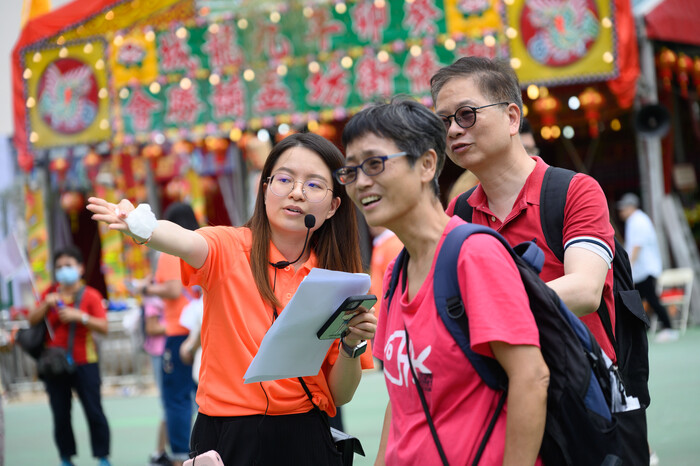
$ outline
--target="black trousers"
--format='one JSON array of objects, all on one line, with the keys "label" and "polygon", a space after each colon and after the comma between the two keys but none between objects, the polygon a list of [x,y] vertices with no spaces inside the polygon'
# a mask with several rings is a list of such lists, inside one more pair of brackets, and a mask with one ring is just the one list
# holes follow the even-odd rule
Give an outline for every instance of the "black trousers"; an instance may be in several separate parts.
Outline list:
[{"label": "black trousers", "polygon": [[225,465],[296,465],[305,466],[342,465],[341,456],[332,441],[328,424],[322,420],[318,412],[313,410],[306,413],[280,416],[260,415],[233,417],[214,417],[198,413],[192,433],[190,446],[192,451],[191,456],[211,450],[217,450]]},{"label": "black trousers", "polygon": [[649,305],[661,323],[664,329],[672,328],[672,327],[666,308],[660,302],[656,290],[656,277],[649,276],[643,281],[635,284],[635,288],[639,291],[641,298],[647,301]]},{"label": "black trousers", "polygon": [[102,408],[100,391],[101,381],[98,363],[91,363],[77,366],[75,373],[64,377],[45,381],[45,385],[48,396],[53,417],[54,431],[54,438],[61,458],[69,458],[77,454],[76,444],[71,423],[72,395],[72,389],[75,391],[82,405],[87,419],[93,456],[99,458],[108,456],[110,448],[110,434],[107,420]]}]

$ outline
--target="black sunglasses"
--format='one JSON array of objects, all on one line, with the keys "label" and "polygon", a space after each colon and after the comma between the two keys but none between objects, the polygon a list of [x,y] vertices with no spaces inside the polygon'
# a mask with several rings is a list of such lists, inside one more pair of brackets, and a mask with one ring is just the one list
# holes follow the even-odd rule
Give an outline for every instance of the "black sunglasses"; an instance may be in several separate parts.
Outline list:
[{"label": "black sunglasses", "polygon": [[446,116],[442,115],[438,115],[442,120],[446,130],[449,130],[451,123],[450,119],[453,118],[456,123],[461,127],[465,129],[472,127],[476,121],[477,110],[498,105],[509,105],[509,102],[499,102],[478,107],[474,107],[466,105],[458,108],[454,114]]}]

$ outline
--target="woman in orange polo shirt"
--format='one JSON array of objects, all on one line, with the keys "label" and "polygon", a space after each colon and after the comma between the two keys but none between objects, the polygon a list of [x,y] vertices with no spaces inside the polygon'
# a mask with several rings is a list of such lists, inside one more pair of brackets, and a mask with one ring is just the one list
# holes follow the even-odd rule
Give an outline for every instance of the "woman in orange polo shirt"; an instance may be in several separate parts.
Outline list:
[{"label": "woman in orange polo shirt", "polygon": [[[153,248],[180,257],[182,278],[185,285],[200,285],[204,293],[204,315],[202,327],[203,352],[197,396],[199,412],[191,437],[191,449],[195,454],[215,449],[227,465],[341,464],[340,456],[333,446],[326,420],[316,412],[314,405],[332,417],[337,407],[350,401],[359,383],[362,369],[373,367],[369,352],[358,358],[363,341],[373,338],[377,321],[371,311],[359,313],[350,322],[350,331],[340,346],[332,345],[318,375],[303,379],[311,394],[313,405],[298,379],[286,379],[255,384],[243,384],[243,375],[256,353],[265,333],[313,267],[350,272],[362,271],[354,208],[343,187],[333,179],[332,171],[344,165],[344,157],[332,143],[315,134],[299,133],[286,138],[274,147],[263,168],[254,215],[244,227],[208,227],[191,232],[162,219],[147,237],[135,236],[127,224],[127,216],[135,207],[123,199],[117,206],[99,198],[90,198],[88,209],[94,213],[93,219],[109,223],[111,227]],[[304,219],[313,215],[314,223]]]}]

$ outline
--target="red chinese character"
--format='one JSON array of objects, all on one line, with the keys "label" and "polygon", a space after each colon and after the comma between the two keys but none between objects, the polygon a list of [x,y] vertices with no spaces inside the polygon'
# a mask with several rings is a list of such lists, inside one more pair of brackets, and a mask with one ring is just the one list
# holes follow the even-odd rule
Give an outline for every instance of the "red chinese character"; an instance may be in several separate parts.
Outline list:
[{"label": "red chinese character", "polygon": [[403,22],[403,27],[410,32],[411,36],[418,36],[422,34],[434,34],[438,32],[436,21],[442,17],[442,13],[440,9],[436,7],[433,0],[415,0],[411,3],[405,3],[404,8],[405,14]]},{"label": "red chinese character", "polygon": [[391,96],[394,92],[394,79],[399,70],[397,66],[392,60],[382,62],[375,57],[370,56],[366,56],[358,61],[356,68],[356,78],[355,82],[358,92],[362,98],[366,100],[375,96]]},{"label": "red chinese character", "polygon": [[131,97],[128,102],[124,107],[124,114],[131,117],[132,127],[135,132],[148,131],[152,130],[152,122],[151,118],[152,114],[161,110],[162,106],[159,101],[149,96],[138,86],[131,93]]},{"label": "red chinese character", "polygon": [[336,35],[344,34],[346,30],[344,24],[339,21],[331,19],[328,10],[322,9],[314,14],[310,20],[308,32],[305,39],[310,42],[318,41],[320,51],[326,51],[331,49],[331,36]]},{"label": "red chinese character", "polygon": [[267,57],[273,61],[278,61],[292,54],[293,52],[293,46],[289,39],[279,32],[279,25],[272,23],[260,22],[257,31],[256,44],[257,42],[256,52],[259,54],[265,53]]},{"label": "red chinese character", "polygon": [[177,37],[174,31],[169,31],[159,36],[158,45],[158,54],[161,71],[166,72],[171,72],[186,69],[192,72],[196,71],[199,67],[200,63],[198,57],[192,55],[189,45],[183,40]]},{"label": "red chinese character", "polygon": [[354,8],[352,14],[353,22],[352,26],[357,35],[360,39],[372,41],[374,43],[382,43],[384,28],[388,25],[390,21],[388,9],[386,5],[381,8],[375,6],[374,2],[358,3]]},{"label": "red chinese character", "polygon": [[274,111],[290,111],[294,108],[291,98],[291,92],[287,86],[274,71],[271,71],[262,87],[257,91],[254,97],[254,113],[261,114]]},{"label": "red chinese character", "polygon": [[404,72],[409,79],[412,94],[423,94],[430,91],[430,78],[441,66],[438,58],[433,50],[423,50],[423,53],[415,57],[409,54],[409,57],[404,66]]},{"label": "red chinese character", "polygon": [[238,76],[234,75],[230,79],[223,81],[218,85],[212,87],[211,95],[209,100],[213,109],[213,117],[218,120],[230,118],[232,119],[239,118],[245,117],[245,90]]},{"label": "red chinese character", "polygon": [[312,105],[316,105],[328,107],[340,107],[345,106],[350,91],[349,80],[349,72],[334,62],[332,62],[325,73],[317,73],[310,75],[306,82],[306,86],[308,90],[307,98],[307,102]]},{"label": "red chinese character", "polygon": [[240,66],[243,61],[243,54],[241,49],[237,44],[237,36],[234,28],[229,24],[221,24],[217,33],[207,32],[205,42],[202,49],[208,53],[210,68],[219,69],[228,66]]},{"label": "red chinese character", "polygon": [[193,82],[189,88],[184,89],[178,84],[171,86],[167,91],[167,106],[165,120],[167,124],[187,124],[191,125],[195,123],[204,106],[199,97],[197,84]]}]

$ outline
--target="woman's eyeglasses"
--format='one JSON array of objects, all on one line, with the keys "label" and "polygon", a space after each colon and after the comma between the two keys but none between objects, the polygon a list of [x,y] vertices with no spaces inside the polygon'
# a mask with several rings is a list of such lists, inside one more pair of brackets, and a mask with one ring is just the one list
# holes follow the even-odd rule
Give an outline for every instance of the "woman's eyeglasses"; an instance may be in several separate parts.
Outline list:
[{"label": "woman's eyeglasses", "polygon": [[472,127],[476,123],[477,110],[498,105],[509,105],[509,102],[501,102],[497,103],[476,107],[466,105],[458,108],[454,114],[446,116],[438,115],[442,120],[446,130],[449,130],[451,123],[450,119],[453,118],[456,123],[461,127],[465,129]]},{"label": "woman's eyeglasses", "polygon": [[281,197],[288,196],[294,189],[297,183],[302,183],[302,192],[306,200],[313,203],[317,203],[323,201],[326,197],[328,191],[332,191],[323,180],[314,179],[303,181],[294,180],[291,176],[281,173],[270,176],[267,180],[268,186],[272,193]]},{"label": "woman's eyeglasses", "polygon": [[344,166],[334,171],[334,178],[342,185],[347,185],[353,183],[357,178],[358,169],[360,169],[368,176],[376,176],[385,170],[385,161],[389,159],[407,155],[407,152],[399,152],[399,153],[381,156],[376,156],[370,157],[363,161],[361,164],[353,166]]}]

